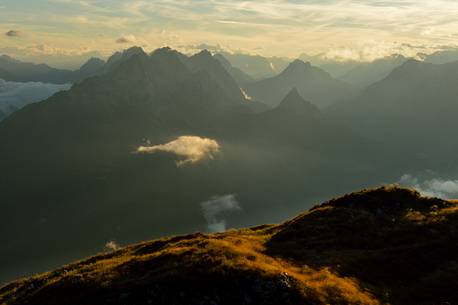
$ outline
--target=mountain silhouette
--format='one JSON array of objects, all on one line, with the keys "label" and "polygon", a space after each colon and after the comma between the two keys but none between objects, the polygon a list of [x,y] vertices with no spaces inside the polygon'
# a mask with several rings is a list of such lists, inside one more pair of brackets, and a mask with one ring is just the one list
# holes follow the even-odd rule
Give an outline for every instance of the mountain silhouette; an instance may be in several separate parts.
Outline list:
[{"label": "mountain silhouette", "polygon": [[299,93],[299,91],[294,87],[282,101],[276,110],[282,112],[300,115],[319,116],[320,112],[318,108],[314,105],[309,102],[305,101]]},{"label": "mountain silhouette", "polygon": [[324,71],[300,60],[295,60],[279,75],[253,83],[248,84],[244,88],[248,95],[255,99],[266,103],[271,106],[276,106],[283,96],[285,96],[291,89],[295,87],[303,97],[321,107],[327,106],[340,101],[347,99],[353,94],[353,90],[350,85],[335,79],[331,75]]},{"label": "mountain silhouette", "polygon": [[374,83],[383,79],[387,76],[396,68],[400,66],[409,59],[401,55],[394,55],[375,60],[371,62],[365,63],[360,63],[354,68],[340,77],[338,78],[348,83],[360,88],[364,88]]},{"label": "mountain silhouette", "polygon": [[[426,162],[431,168],[441,168],[450,166],[439,162],[447,156],[451,156],[457,147],[455,143],[449,140],[457,125],[454,117],[458,110],[456,99],[458,92],[456,81],[458,77],[458,62],[438,65],[419,61],[411,59],[395,69],[384,79],[370,86],[360,95],[351,101],[330,108],[327,112],[334,121],[351,125],[353,129],[366,136],[376,138],[390,147],[400,155],[405,155],[404,161],[419,167],[424,167]],[[440,122],[436,119],[440,117]]]},{"label": "mountain silhouette", "polygon": [[288,65],[290,60],[282,58],[276,57],[264,57],[260,55],[256,55],[246,54],[238,52],[233,53],[227,52],[221,52],[217,54],[221,55],[227,59],[231,64],[235,68],[239,69],[253,78],[257,80],[265,78],[274,76],[283,70]]},{"label": "mountain silhouette", "polygon": [[103,60],[95,58],[92,58],[82,65],[80,69],[74,71],[62,69],[53,68],[45,64],[26,63],[12,58],[6,55],[2,55],[0,58],[0,79],[3,79],[7,81],[22,82],[38,82],[60,84],[74,83],[95,75],[101,70],[104,64]]},{"label": "mountain silhouette", "polygon": [[214,54],[214,58],[218,60],[228,72],[237,83],[241,86],[243,86],[243,85],[254,81],[254,78],[249,75],[241,70],[241,69],[233,67],[232,65],[223,55],[219,54]]}]

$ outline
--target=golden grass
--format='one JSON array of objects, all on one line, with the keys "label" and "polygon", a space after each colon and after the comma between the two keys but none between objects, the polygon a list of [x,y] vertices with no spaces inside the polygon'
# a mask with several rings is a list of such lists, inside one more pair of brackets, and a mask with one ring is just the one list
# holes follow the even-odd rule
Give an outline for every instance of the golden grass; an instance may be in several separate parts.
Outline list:
[{"label": "golden grass", "polygon": [[[404,235],[415,239],[414,229],[424,227],[445,228],[448,223],[456,223],[458,212],[458,200],[444,201],[422,197],[416,192],[390,186],[372,191],[365,191],[342,197],[319,206],[281,225],[269,225],[214,234],[197,234],[162,239],[133,245],[111,253],[106,253],[63,267],[58,270],[15,282],[0,289],[0,304],[13,304],[25,296],[39,295],[56,287],[70,287],[76,283],[95,289],[142,286],[151,283],[171,283],[201,281],[208,280],[211,286],[212,281],[245,280],[251,276],[275,282],[283,281],[305,302],[316,304],[342,304],[375,305],[387,302],[381,295],[385,290],[367,283],[362,277],[352,275],[361,275],[364,270],[352,270],[354,262],[362,258],[377,273],[385,267],[368,261],[367,252],[376,261],[389,254],[382,248],[379,257],[373,248],[370,253],[365,247],[368,241],[362,231],[353,231],[354,226],[362,224],[375,226],[366,229],[383,234],[393,232]],[[336,248],[338,240],[332,233],[336,227],[348,230],[352,248],[361,237],[361,250]],[[322,264],[309,264],[308,256],[316,250],[303,247],[303,242],[309,242],[327,251],[329,259]],[[377,216],[379,197],[390,202],[384,204],[387,212]],[[437,278],[448,276],[453,265],[435,273]],[[352,205],[359,205],[361,199],[369,198],[368,210]],[[390,201],[398,200],[407,203],[400,213],[398,203]],[[347,263],[345,276],[337,266]],[[399,218],[392,223],[390,213]],[[381,228],[374,221],[378,217],[377,221],[384,224]],[[29,283],[36,283],[31,293]],[[380,196],[372,200],[370,196]],[[426,241],[420,239],[420,245]],[[281,234],[287,237],[284,241]]]},{"label": "golden grass", "polygon": [[[123,279],[123,270],[134,264],[153,262],[163,257],[171,256],[175,259],[172,265],[163,266],[161,277],[166,278],[182,277],[189,273],[203,272],[223,275],[234,271],[256,273],[262,278],[279,279],[287,277],[294,285],[304,299],[311,299],[323,304],[362,304],[375,305],[380,303],[371,294],[360,289],[357,280],[353,279],[340,277],[327,268],[316,270],[306,266],[295,265],[282,259],[269,256],[265,254],[265,242],[272,236],[263,232],[246,230],[210,235],[203,235],[169,244],[162,249],[150,253],[138,254],[139,249],[149,245],[145,244],[134,245],[118,251],[108,256],[104,255],[63,267],[57,272],[50,272],[25,280],[16,283],[14,287],[0,294],[0,300],[15,301],[7,296],[20,295],[20,290],[31,282],[40,282],[40,289],[45,289],[59,283],[71,283],[75,280],[100,287],[107,287]],[[199,270],[199,265],[204,259],[206,263],[205,270]]]}]

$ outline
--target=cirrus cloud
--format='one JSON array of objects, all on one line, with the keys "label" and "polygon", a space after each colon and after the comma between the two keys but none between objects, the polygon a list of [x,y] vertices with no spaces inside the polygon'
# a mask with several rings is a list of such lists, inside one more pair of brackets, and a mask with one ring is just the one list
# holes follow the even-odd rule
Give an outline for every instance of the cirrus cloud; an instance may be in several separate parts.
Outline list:
[{"label": "cirrus cloud", "polygon": [[[324,53],[329,57],[344,60],[361,60],[366,61],[390,55],[394,52],[408,56],[415,55],[417,50],[407,46],[423,45],[422,52],[431,54],[437,46],[456,46],[458,29],[458,2],[450,0],[354,0],[258,0],[254,1],[238,0],[133,0],[129,1],[111,0],[102,1],[88,0],[50,0],[42,2],[25,0],[28,5],[0,10],[0,26],[7,29],[15,25],[19,19],[22,28],[33,34],[24,38],[28,44],[40,42],[70,49],[76,45],[86,45],[107,55],[118,49],[120,44],[135,43],[145,45],[150,49],[168,45],[174,48],[185,45],[198,45],[204,42],[213,45],[221,44],[232,49],[255,53],[260,47],[264,56],[283,56],[294,57],[304,52],[313,55]],[[15,47],[14,39],[5,42],[4,47]],[[135,40],[123,34],[133,32],[137,35]]]}]

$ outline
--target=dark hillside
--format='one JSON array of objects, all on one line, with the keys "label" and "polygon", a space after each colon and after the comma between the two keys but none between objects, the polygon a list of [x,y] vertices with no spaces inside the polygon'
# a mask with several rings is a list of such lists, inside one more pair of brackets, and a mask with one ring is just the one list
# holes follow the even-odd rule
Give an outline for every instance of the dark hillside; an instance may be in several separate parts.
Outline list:
[{"label": "dark hillside", "polygon": [[457,248],[458,205],[454,202],[422,197],[416,191],[394,187],[383,187],[350,194],[315,207],[309,211],[281,225],[269,225],[208,235],[198,233],[137,244],[111,253],[106,253],[63,267],[58,270],[8,284],[0,289],[0,304],[197,304],[409,304],[456,304],[458,283],[456,278],[457,266],[456,258]]}]

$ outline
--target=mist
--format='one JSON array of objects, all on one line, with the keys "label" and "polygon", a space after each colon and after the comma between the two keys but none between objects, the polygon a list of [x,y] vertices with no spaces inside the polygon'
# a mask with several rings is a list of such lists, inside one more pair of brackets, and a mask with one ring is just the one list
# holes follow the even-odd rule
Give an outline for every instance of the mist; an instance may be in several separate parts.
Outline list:
[{"label": "mist", "polygon": [[406,174],[401,177],[399,182],[401,185],[414,188],[420,192],[423,196],[437,197],[443,199],[454,199],[458,198],[458,180],[449,180],[438,177],[429,179]]},{"label": "mist", "polygon": [[61,85],[37,82],[13,82],[0,79],[0,111],[8,115],[20,109],[28,104],[40,101],[45,99],[59,91],[67,90],[72,86],[68,84]]},{"label": "mist", "polygon": [[237,200],[235,195],[231,194],[231,195],[216,196],[207,201],[201,203],[201,207],[205,218],[207,222],[207,227],[208,231],[213,232],[226,232],[226,221],[224,217],[227,213],[242,210]]}]

